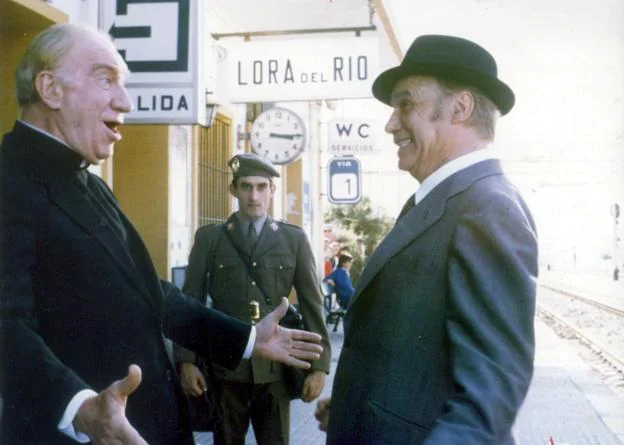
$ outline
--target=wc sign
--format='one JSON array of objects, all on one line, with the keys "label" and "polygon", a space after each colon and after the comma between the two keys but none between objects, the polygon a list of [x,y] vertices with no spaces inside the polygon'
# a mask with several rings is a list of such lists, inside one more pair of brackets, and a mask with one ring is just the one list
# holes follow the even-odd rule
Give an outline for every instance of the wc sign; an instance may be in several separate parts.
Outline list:
[{"label": "wc sign", "polygon": [[328,122],[328,151],[333,154],[340,155],[358,155],[371,154],[376,151],[375,138],[375,133],[377,126],[376,122],[366,119],[336,119]]}]

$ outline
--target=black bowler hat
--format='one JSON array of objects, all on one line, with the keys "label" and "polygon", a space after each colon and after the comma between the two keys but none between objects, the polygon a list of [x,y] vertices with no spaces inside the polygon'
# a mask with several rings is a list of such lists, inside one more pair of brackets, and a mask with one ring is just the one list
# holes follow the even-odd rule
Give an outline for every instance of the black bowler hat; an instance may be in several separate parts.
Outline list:
[{"label": "black bowler hat", "polygon": [[497,78],[497,65],[492,55],[480,46],[468,40],[456,37],[437,35],[423,35],[414,40],[400,65],[383,72],[376,79],[373,84],[373,95],[382,102],[389,104],[392,90],[398,81],[408,76],[417,75],[431,76],[443,80],[451,81],[463,86],[472,86],[476,88],[493,101],[503,116],[511,110],[515,101],[514,93],[508,86]]},{"label": "black bowler hat", "polygon": [[230,160],[228,164],[232,171],[235,180],[240,177],[253,176],[258,176],[270,178],[275,177],[279,177],[280,175],[276,168],[269,161],[264,159],[256,154],[252,153],[244,153],[236,155]]}]

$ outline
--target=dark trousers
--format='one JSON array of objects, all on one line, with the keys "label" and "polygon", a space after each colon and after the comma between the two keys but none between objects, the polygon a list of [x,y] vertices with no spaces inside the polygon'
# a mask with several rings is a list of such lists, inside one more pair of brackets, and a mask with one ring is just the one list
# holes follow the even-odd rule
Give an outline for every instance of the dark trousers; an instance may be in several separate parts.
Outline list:
[{"label": "dark trousers", "polygon": [[290,400],[286,395],[281,382],[268,384],[252,384],[219,380],[220,388],[219,402],[221,413],[221,421],[216,427],[214,434],[214,445],[244,445],[250,421],[258,445],[289,445],[290,409]]}]

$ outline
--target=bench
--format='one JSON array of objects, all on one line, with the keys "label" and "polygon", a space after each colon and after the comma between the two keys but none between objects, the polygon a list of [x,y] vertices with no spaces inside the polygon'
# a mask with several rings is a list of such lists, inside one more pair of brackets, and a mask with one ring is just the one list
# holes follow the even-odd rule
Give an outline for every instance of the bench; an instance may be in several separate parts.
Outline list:
[{"label": "bench", "polygon": [[325,314],[325,322],[328,327],[333,323],[333,332],[336,332],[339,324],[345,314],[345,310],[338,304],[335,293],[333,290],[332,286],[325,282],[321,282],[320,285],[321,294],[323,295],[323,302]]}]

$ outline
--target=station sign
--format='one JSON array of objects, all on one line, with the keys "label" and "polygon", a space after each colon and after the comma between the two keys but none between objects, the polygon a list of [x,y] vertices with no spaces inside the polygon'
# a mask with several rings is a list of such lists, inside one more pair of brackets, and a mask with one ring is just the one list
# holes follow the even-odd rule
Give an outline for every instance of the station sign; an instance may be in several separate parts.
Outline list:
[{"label": "station sign", "polygon": [[362,198],[361,175],[361,162],[356,158],[349,155],[344,157],[335,157],[330,160],[328,164],[328,197],[330,203],[337,204],[354,204],[359,202]]},{"label": "station sign", "polygon": [[133,100],[133,111],[125,115],[127,123],[196,124],[206,125],[206,95],[202,77],[202,59],[196,36],[202,32],[203,0],[111,0],[99,2],[99,28],[111,35],[117,49],[126,62],[131,72],[126,86]]},{"label": "station sign", "polygon": [[368,119],[335,119],[328,122],[328,152],[338,155],[359,155],[372,154],[376,152],[375,135],[377,127],[377,123]]},{"label": "station sign", "polygon": [[332,38],[238,42],[222,42],[226,52],[220,68],[225,71],[220,76],[227,80],[224,85],[228,99],[232,102],[261,102],[306,101],[324,99],[361,98],[371,97],[372,82],[378,74],[378,43],[375,37],[353,37],[351,38]]}]

